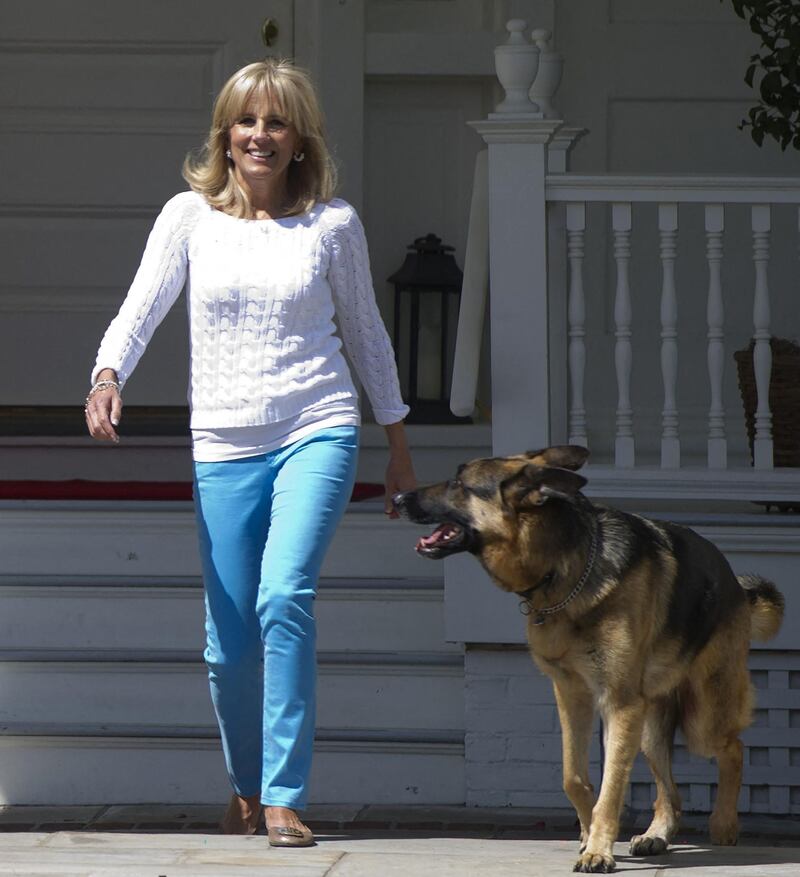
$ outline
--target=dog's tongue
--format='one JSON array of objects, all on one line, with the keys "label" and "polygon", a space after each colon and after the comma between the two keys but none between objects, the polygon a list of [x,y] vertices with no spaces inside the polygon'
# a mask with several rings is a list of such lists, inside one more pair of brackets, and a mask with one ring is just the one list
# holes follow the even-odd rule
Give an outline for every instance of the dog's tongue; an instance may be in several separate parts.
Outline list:
[{"label": "dog's tongue", "polygon": [[423,547],[431,547],[440,542],[446,541],[459,530],[455,525],[445,523],[441,525],[432,533],[428,536],[420,537],[417,543],[417,550]]}]

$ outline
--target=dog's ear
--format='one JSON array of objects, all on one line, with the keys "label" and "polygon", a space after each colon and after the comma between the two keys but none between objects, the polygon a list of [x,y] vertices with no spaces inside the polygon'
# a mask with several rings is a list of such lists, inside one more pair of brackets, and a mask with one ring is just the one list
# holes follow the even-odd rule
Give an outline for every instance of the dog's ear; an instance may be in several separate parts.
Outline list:
[{"label": "dog's ear", "polygon": [[574,470],[581,468],[589,457],[589,450],[583,446],[575,445],[559,445],[532,451],[527,451],[525,455],[529,458],[532,464],[539,466],[555,467]]},{"label": "dog's ear", "polygon": [[550,499],[559,499],[572,502],[580,490],[587,482],[586,478],[568,469],[562,468],[542,468],[533,464],[529,464],[502,483],[500,489],[503,503],[506,507],[514,509],[524,509],[542,505]]}]

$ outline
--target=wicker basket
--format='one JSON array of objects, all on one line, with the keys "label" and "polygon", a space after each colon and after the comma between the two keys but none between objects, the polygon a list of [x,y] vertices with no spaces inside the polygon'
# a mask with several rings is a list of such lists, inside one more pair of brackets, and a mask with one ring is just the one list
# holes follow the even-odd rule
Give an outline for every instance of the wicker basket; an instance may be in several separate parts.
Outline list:
[{"label": "wicker basket", "polygon": [[[769,403],[772,416],[774,463],[775,467],[800,467],[800,346],[789,340],[772,337],[770,344],[772,355],[772,367],[769,394]],[[752,462],[755,427],[755,413],[757,405],[757,396],[753,364],[753,351],[755,342],[751,340],[749,348],[733,353],[737,364],[739,386],[745,413],[745,419]]]}]

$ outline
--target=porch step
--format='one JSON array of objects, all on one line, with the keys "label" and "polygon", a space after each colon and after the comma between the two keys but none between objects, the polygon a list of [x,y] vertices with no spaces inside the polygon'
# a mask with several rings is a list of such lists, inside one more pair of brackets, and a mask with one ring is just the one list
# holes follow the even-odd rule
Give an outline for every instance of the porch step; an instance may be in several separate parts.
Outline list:
[{"label": "porch step", "polygon": [[[84,727],[74,734],[48,734],[43,726],[36,735],[29,732],[33,729],[21,727],[16,735],[10,727],[0,738],[0,758],[2,777],[0,804],[98,804],[115,800],[127,803],[220,803],[228,799],[230,790],[218,739],[198,736],[171,737],[115,736],[91,736]],[[464,802],[463,743],[440,739],[348,739],[330,734],[316,741],[310,784],[312,803],[411,803],[420,804]]]},{"label": "porch step", "polygon": [[[5,575],[55,575],[60,578],[94,576],[121,577],[200,577],[193,504],[184,502],[24,501],[0,501],[0,551]],[[399,578],[441,579],[442,566],[420,558],[414,550],[417,538],[429,529],[385,517],[380,501],[352,503],[338,528],[321,573],[328,578],[368,579]]]},{"label": "porch step", "polygon": [[[229,790],[203,662],[204,600],[197,564],[192,509],[185,504],[99,504],[25,503],[0,506],[0,549],[5,555],[0,590],[0,803],[55,803],[223,801]],[[348,513],[329,557],[315,607],[318,623],[318,727],[311,789],[314,802],[457,803],[464,800],[463,657],[461,647],[444,642],[442,568],[418,560],[412,550],[416,537],[412,527],[385,519],[376,505]]]},{"label": "porch step", "polygon": [[[76,657],[74,652],[40,650],[23,653],[6,650],[0,651],[0,733],[35,733],[75,735],[71,729],[83,726],[82,734],[93,736],[217,736],[217,726],[210,701],[205,664],[195,656],[170,656],[166,661],[153,654],[142,660],[134,653],[124,662],[112,651]],[[409,742],[415,733],[423,740],[441,728],[463,736],[463,661],[460,655],[413,653],[401,656],[389,653],[324,653],[319,654],[317,722],[323,740],[336,728],[351,734],[380,732],[384,739]]]},{"label": "porch step", "polygon": [[[76,661],[85,650],[112,650],[125,654],[133,650],[139,660],[146,660],[150,653],[179,652],[200,657],[204,646],[204,606],[201,580],[193,577],[152,576],[136,578],[103,576],[44,576],[0,575],[0,642],[4,649],[23,650],[42,648],[68,650]],[[460,648],[443,640],[443,583],[434,579],[325,579],[321,580],[315,610],[318,622],[318,649],[323,652],[440,652],[460,655]]]}]

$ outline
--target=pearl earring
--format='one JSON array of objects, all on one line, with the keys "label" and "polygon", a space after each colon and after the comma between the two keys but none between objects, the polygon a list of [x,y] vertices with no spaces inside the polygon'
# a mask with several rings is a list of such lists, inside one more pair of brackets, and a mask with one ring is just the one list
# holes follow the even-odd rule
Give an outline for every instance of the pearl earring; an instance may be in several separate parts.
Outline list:
[{"label": "pearl earring", "polygon": [[227,149],[225,152],[227,159],[232,160],[232,154],[230,149]]}]

